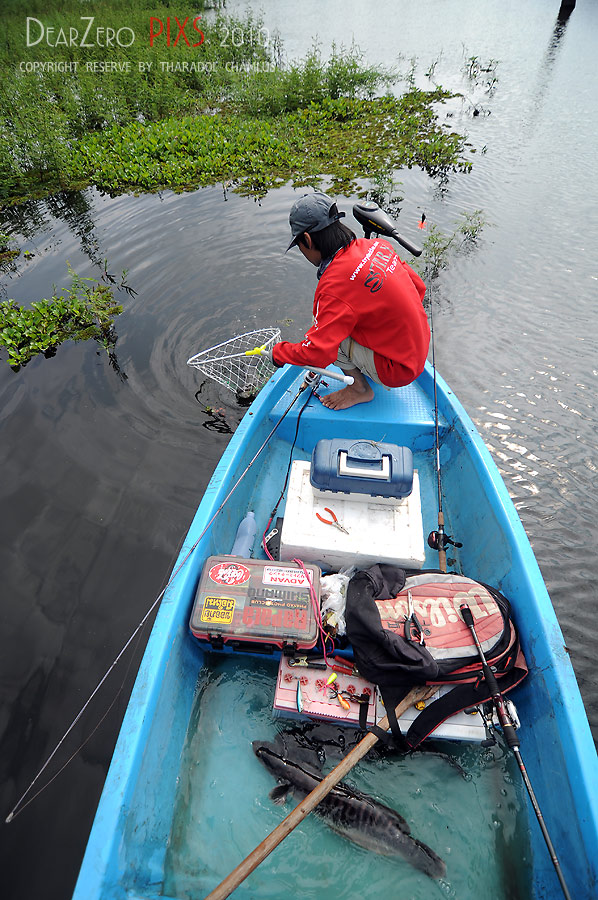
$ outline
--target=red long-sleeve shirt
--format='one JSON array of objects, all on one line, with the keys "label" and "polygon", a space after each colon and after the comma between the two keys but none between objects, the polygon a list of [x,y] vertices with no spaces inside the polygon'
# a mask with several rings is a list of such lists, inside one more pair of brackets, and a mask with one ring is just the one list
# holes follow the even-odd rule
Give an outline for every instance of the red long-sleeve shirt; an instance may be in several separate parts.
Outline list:
[{"label": "red long-sleeve shirt", "polygon": [[382,383],[391,387],[409,384],[422,372],[427,354],[430,334],[427,318],[422,303],[425,292],[423,281],[411,267],[401,260],[387,241],[380,239],[358,239],[337,253],[320,278],[315,294],[313,310],[314,322],[301,343],[280,342],[273,347],[273,360],[280,365],[286,363],[324,367],[336,360],[340,343],[348,336],[373,351],[376,369]]}]

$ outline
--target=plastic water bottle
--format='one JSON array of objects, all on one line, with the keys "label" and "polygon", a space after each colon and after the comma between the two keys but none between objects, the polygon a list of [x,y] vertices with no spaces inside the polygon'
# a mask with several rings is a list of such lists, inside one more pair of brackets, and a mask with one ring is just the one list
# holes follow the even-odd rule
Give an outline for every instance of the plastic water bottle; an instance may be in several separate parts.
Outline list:
[{"label": "plastic water bottle", "polygon": [[231,552],[232,555],[248,558],[250,557],[256,532],[257,526],[254,512],[250,510],[241,522],[238,527],[235,540]]}]

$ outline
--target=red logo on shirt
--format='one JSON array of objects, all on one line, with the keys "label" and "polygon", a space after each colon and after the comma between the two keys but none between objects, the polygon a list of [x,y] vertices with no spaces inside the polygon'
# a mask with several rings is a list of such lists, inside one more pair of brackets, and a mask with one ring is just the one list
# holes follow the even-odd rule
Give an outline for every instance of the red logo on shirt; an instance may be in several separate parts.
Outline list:
[{"label": "red logo on shirt", "polygon": [[393,259],[396,255],[391,248],[382,246],[375,254],[371,260],[369,272],[365,280],[365,286],[369,287],[370,292],[374,293],[380,290],[383,285],[388,270]]}]

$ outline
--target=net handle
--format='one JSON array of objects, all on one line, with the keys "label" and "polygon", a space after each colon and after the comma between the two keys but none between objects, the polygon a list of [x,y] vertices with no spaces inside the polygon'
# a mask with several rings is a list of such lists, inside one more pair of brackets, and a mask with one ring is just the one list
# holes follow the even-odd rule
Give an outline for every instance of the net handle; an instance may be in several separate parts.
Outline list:
[{"label": "net handle", "polygon": [[351,385],[355,382],[353,376],[338,374],[327,369],[324,369],[311,366],[302,366],[303,369],[309,372],[312,372],[343,383],[346,385]]},{"label": "net handle", "polygon": [[[333,372],[327,369],[310,366],[296,366],[309,372],[331,378],[331,379],[339,381],[347,385],[352,385],[355,377],[343,374],[341,375]],[[270,359],[270,353],[263,348],[256,348],[251,351],[246,351],[246,355],[260,355]]]},{"label": "net handle", "polygon": [[[187,365],[200,367],[210,363],[219,363],[226,360],[238,358],[249,357],[259,355],[270,360],[270,353],[265,349],[265,345],[247,351],[211,359],[206,359],[198,360],[198,357],[209,351],[203,351],[202,354],[198,354],[187,361]],[[354,380],[353,376],[335,373],[327,369],[310,366],[296,366],[310,372],[324,376],[333,380],[339,381],[349,386],[353,384]],[[212,350],[217,348],[215,347],[209,349]]]}]

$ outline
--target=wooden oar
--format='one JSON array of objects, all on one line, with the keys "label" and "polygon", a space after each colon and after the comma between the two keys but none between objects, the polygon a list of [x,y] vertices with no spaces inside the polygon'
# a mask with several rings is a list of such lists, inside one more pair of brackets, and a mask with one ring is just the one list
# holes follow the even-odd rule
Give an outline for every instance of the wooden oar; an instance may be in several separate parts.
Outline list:
[{"label": "wooden oar", "polygon": [[[317,805],[375,744],[378,740],[376,735],[369,732],[341,761],[255,849],[211,892],[206,896],[205,900],[223,900],[229,896]],[[422,686],[411,690],[395,709],[397,719],[413,705],[430,697],[437,689],[436,687]],[[378,727],[384,731],[388,730],[389,726],[388,716],[378,722]]]}]

